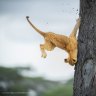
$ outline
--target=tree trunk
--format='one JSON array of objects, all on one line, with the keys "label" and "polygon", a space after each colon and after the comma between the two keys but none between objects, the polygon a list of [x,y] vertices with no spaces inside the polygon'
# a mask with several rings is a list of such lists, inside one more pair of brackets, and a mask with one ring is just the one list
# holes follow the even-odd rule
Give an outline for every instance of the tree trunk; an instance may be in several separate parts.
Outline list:
[{"label": "tree trunk", "polygon": [[96,0],[80,0],[80,12],[81,22],[78,38],[78,61],[75,67],[74,84],[73,96],[96,96]]}]

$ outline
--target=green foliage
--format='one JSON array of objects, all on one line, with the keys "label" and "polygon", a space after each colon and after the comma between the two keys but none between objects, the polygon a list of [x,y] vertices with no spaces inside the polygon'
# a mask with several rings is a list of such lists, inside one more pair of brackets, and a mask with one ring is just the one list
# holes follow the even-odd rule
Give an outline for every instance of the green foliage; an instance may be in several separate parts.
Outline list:
[{"label": "green foliage", "polygon": [[13,81],[17,80],[16,81],[22,78],[22,76],[17,72],[18,71],[13,68],[10,68],[0,67],[0,80],[5,80],[9,81],[10,80],[15,80]]},{"label": "green foliage", "polygon": [[[2,96],[4,95],[2,95],[1,94],[3,90],[5,92],[17,92],[19,93],[15,95],[14,93],[14,96],[27,96],[29,88],[30,89],[31,89],[35,91],[38,95],[39,96],[72,96],[72,89],[73,79],[68,81],[66,84],[65,84],[58,82],[46,80],[44,78],[40,77],[34,77],[36,78],[28,77],[23,77],[20,73],[20,71],[25,70],[31,70],[28,68],[10,68],[0,67],[0,82],[3,82],[1,81],[5,82],[6,86],[6,88],[1,90],[0,95]],[[0,88],[4,88],[1,86],[0,84]],[[10,96],[11,96],[11,94],[7,95]]]},{"label": "green foliage", "polygon": [[73,84],[72,86],[73,82],[73,79],[70,80],[64,85],[57,86],[57,87],[44,93],[43,96],[72,96],[73,92],[72,88],[73,90]]}]

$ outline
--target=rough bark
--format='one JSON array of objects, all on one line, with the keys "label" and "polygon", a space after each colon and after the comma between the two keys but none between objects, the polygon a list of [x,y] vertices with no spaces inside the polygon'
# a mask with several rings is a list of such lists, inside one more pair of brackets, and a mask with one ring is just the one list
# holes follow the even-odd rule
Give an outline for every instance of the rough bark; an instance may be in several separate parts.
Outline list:
[{"label": "rough bark", "polygon": [[78,40],[78,61],[75,67],[74,81],[74,85],[73,96],[96,96],[96,0],[80,0],[80,9],[81,23],[79,31]]}]

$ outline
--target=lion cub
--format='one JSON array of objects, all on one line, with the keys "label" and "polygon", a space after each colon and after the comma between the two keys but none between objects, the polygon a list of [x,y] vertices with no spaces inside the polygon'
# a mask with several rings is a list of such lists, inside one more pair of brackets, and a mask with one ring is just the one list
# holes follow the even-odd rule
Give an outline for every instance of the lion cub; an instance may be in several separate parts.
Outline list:
[{"label": "lion cub", "polygon": [[68,58],[65,59],[65,62],[68,63],[73,66],[74,65],[76,64],[77,60],[77,51],[78,53],[77,45],[78,41],[77,43],[76,34],[78,29],[80,25],[80,18],[77,19],[75,26],[72,31],[70,35],[68,36],[70,37],[68,37],[64,35],[56,34],[52,32],[47,32],[47,33],[40,30],[33,25],[29,19],[29,16],[26,16],[27,20],[32,27],[39,33],[44,37],[45,43],[44,44],[40,44],[40,47],[43,59],[44,57],[45,59],[47,55],[45,51],[45,50],[50,51],[51,51],[56,47],[60,48],[64,50],[68,53]]}]

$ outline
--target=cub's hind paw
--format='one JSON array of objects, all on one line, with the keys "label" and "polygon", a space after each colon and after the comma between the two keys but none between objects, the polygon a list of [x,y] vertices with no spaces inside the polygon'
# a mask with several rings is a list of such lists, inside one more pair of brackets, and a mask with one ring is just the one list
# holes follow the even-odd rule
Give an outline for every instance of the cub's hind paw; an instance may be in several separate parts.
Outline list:
[{"label": "cub's hind paw", "polygon": [[47,57],[47,54],[41,54],[43,55],[40,57],[45,58]]}]

